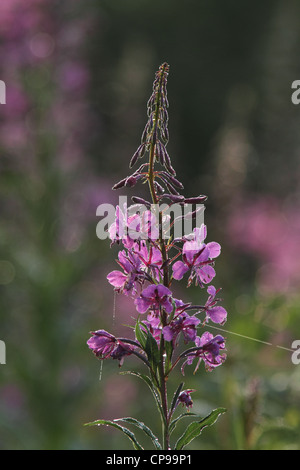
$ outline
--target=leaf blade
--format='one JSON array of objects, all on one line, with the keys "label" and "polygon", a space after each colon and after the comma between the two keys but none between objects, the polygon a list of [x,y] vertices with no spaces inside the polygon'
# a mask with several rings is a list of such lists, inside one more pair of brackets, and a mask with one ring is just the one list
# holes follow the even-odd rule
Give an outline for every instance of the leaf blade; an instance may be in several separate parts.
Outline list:
[{"label": "leaf blade", "polygon": [[100,419],[92,422],[86,423],[85,426],[98,426],[102,425],[109,426],[113,427],[123,432],[131,441],[135,450],[144,450],[137,440],[133,432],[128,429],[128,428],[121,426],[115,422],[116,420],[111,421],[107,420]]},{"label": "leaf blade", "polygon": [[115,421],[120,421],[131,424],[135,425],[135,426],[144,431],[145,434],[152,440],[154,447],[158,450],[162,450],[161,444],[159,442],[158,438],[157,438],[149,427],[144,424],[146,423],[141,422],[134,418],[130,417],[125,417],[127,418],[122,418],[114,420]]},{"label": "leaf blade", "polygon": [[188,426],[182,435],[178,440],[175,446],[175,450],[181,450],[187,445],[194,439],[199,436],[204,428],[211,425],[215,423],[220,415],[227,410],[224,408],[218,408],[213,410],[209,415],[199,421],[195,421]]},{"label": "leaf blade", "polygon": [[175,393],[174,394],[171,405],[170,412],[170,416],[172,415],[176,407],[177,401],[180,393],[184,385],[184,382],[181,382],[178,387]]},{"label": "leaf blade", "polygon": [[142,349],[145,350],[146,341],[146,337],[145,332],[143,332],[140,326],[140,321],[138,320],[136,321],[135,330],[135,334],[136,338],[141,345]]},{"label": "leaf blade", "polygon": [[196,414],[197,413],[186,412],[181,414],[178,417],[171,421],[169,429],[170,434],[173,432],[177,424],[181,419],[186,417],[201,418],[201,416]]}]

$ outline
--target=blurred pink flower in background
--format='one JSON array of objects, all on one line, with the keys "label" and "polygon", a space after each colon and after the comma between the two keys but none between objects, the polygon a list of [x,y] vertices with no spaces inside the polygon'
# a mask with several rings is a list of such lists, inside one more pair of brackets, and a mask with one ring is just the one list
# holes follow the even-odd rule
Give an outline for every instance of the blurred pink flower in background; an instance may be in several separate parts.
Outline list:
[{"label": "blurred pink flower in background", "polygon": [[83,89],[85,90],[88,84],[89,80],[89,72],[85,66],[82,63],[73,61],[74,62],[68,61],[62,65],[59,74],[59,80],[60,86],[63,92],[72,93],[79,91]]},{"label": "blurred pink flower in background", "polygon": [[17,415],[19,412],[25,413],[26,409],[26,398],[20,387],[13,383],[8,383],[1,386],[0,389],[0,407],[1,411],[8,415],[12,417]]},{"label": "blurred pink flower in background", "polygon": [[232,210],[228,220],[228,231],[230,243],[239,250],[256,258],[261,266],[257,272],[257,282],[259,290],[263,293],[283,293],[299,289],[300,281],[300,215],[299,208],[291,203],[284,203],[272,196],[262,196],[258,197],[248,196],[246,200],[240,203]]},{"label": "blurred pink flower in background", "polygon": [[0,34],[10,39],[23,34],[25,30],[36,27],[40,20],[40,11],[34,7],[44,4],[43,0],[26,0],[26,3],[22,0],[1,0],[0,5]]}]

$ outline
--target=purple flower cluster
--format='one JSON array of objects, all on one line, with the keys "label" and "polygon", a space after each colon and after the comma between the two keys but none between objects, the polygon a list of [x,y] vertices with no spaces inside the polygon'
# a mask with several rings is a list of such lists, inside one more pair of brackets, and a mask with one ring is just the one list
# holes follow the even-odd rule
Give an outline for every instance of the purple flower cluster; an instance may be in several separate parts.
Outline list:
[{"label": "purple flower cluster", "polygon": [[88,346],[92,349],[97,358],[105,359],[110,357],[114,359],[118,359],[121,366],[125,356],[132,354],[133,347],[129,345],[124,343],[109,333],[104,330],[99,330],[94,332],[93,331],[93,335],[87,342]]},{"label": "purple flower cluster", "polygon": [[[198,329],[212,322],[221,325],[226,322],[227,313],[224,307],[218,305],[221,299],[217,297],[220,290],[215,288],[211,283],[216,275],[214,264],[221,251],[220,245],[215,242],[206,242],[207,230],[205,224],[193,229],[192,233],[167,239],[164,235],[162,221],[165,214],[163,208],[158,214],[151,210],[151,203],[138,197],[133,197],[133,202],[143,204],[147,209],[141,214],[130,215],[130,207],[117,207],[115,220],[109,229],[109,235],[112,243],[118,243],[122,248],[119,252],[117,262],[120,268],[108,274],[107,279],[116,291],[132,298],[133,307],[136,311],[137,323],[134,329],[136,336],[129,346],[103,330],[97,331],[87,343],[99,359],[105,359],[109,357],[118,358],[121,364],[125,356],[134,352],[145,358],[149,364],[152,378],[161,387],[163,382],[179,361],[184,360],[181,368],[183,375],[185,366],[196,362],[195,372],[203,360],[206,370],[210,371],[221,365],[225,359],[225,339],[220,335],[214,336],[208,332],[198,335]],[[167,200],[167,208],[173,203],[185,204],[190,202],[196,205],[205,201],[205,196],[186,198],[178,192],[184,187],[177,178],[166,149],[168,139],[167,124],[167,114],[166,79],[168,68],[164,63],[156,76],[152,95],[148,103],[148,113],[149,119],[142,137],[142,142],[130,163],[130,168],[149,151],[149,162],[142,165],[133,173],[115,185],[114,189],[133,186],[139,181],[148,182],[153,206]],[[176,298],[172,284],[182,279],[187,274],[187,288],[194,283],[203,291],[205,286],[208,295],[202,304],[196,305]],[[190,394],[194,390],[186,390],[178,396],[178,403],[182,403],[188,408],[192,406]],[[174,351],[180,345],[180,336],[184,344],[193,343],[173,361]],[[154,163],[159,163],[163,169],[154,171]],[[157,358],[161,353],[160,362]]]}]

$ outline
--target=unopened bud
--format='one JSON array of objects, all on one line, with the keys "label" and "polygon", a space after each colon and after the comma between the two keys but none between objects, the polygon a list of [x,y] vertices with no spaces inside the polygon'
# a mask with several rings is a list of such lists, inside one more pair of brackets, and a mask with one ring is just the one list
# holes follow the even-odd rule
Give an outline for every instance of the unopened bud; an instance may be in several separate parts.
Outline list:
[{"label": "unopened bud", "polygon": [[200,203],[200,204],[206,201],[207,200],[207,196],[203,195],[200,195],[202,196],[187,198],[185,198],[185,202],[187,203],[191,203],[191,204],[195,203],[196,204]]},{"label": "unopened bud", "polygon": [[134,203],[139,204],[145,205],[148,209],[149,208],[151,207],[151,203],[150,202],[145,200],[142,198],[134,196],[131,197],[133,198],[131,198]]},{"label": "unopened bud", "polygon": [[127,179],[128,178],[125,178],[123,179],[117,183],[111,188],[114,190],[119,189],[125,186]]}]

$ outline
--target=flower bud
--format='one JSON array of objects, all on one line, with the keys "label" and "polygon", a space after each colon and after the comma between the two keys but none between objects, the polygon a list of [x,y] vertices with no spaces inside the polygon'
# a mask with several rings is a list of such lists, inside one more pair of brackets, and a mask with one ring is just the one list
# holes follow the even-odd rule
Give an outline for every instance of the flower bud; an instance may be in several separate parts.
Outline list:
[{"label": "flower bud", "polygon": [[131,197],[133,198],[131,198],[134,203],[139,204],[145,205],[148,209],[149,208],[151,207],[151,203],[150,202],[145,200],[142,198],[134,196]]},{"label": "flower bud", "polygon": [[126,185],[127,177],[123,179],[117,183],[111,188],[114,190],[119,189],[125,186]]},{"label": "flower bud", "polygon": [[142,143],[138,148],[132,157],[130,162],[129,167],[132,168],[138,159],[143,157],[145,153],[146,148],[145,143]]},{"label": "flower bud", "polygon": [[200,195],[202,196],[187,198],[185,198],[185,202],[188,203],[193,204],[193,203],[197,204],[200,203],[200,204],[206,201],[207,200],[207,196],[203,195]]}]

